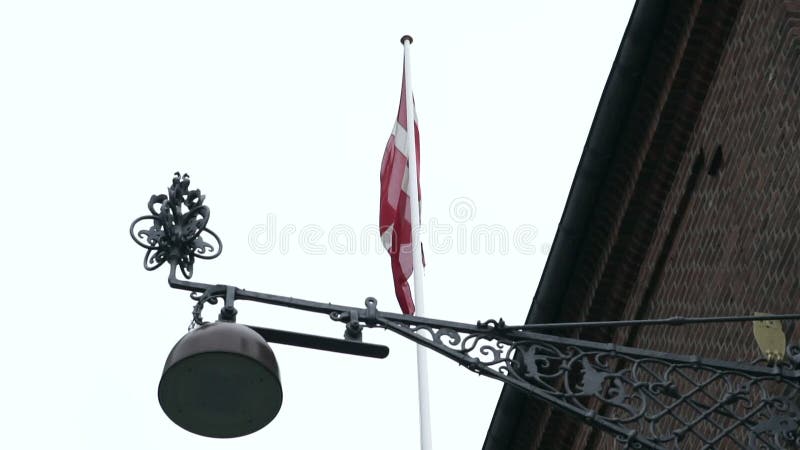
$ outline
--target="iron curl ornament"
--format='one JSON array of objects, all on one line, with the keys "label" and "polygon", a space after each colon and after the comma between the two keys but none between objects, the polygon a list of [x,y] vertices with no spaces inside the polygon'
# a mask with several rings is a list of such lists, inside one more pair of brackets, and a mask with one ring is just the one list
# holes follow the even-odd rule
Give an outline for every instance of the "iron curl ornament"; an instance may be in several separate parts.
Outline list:
[{"label": "iron curl ornament", "polygon": [[[206,226],[210,217],[210,209],[203,204],[205,197],[199,189],[189,190],[190,179],[189,175],[176,172],[166,194],[152,195],[148,203],[149,215],[142,216],[134,220],[129,229],[130,236],[137,244],[147,250],[143,263],[145,269],[149,271],[155,270],[167,262],[177,263],[186,279],[192,277],[195,258],[206,259],[216,258],[222,252],[222,243],[218,236]],[[136,229],[139,223],[151,221],[149,228]],[[209,238],[213,239],[213,244]]]},{"label": "iron curl ornament", "polygon": [[800,403],[800,372],[792,359],[775,364],[762,359],[751,364],[705,359],[696,356],[671,354],[611,344],[591,342],[520,330],[495,321],[480,324],[474,329],[445,327],[380,318],[377,325],[403,335],[452,359],[474,372],[503,381],[560,410],[569,413],[615,437],[620,448],[668,449],[672,450],[732,448],[743,449],[800,449]]},{"label": "iron curl ornament", "polygon": [[[448,358],[471,371],[500,381],[614,436],[619,448],[668,450],[734,448],[745,449],[800,449],[800,347],[787,344],[784,359],[762,358],[749,362],[732,362],[563,337],[550,333],[580,328],[647,326],[687,326],[695,324],[798,320],[800,314],[748,316],[690,317],[596,322],[508,325],[501,319],[471,324],[379,311],[375,298],[367,298],[364,309],[246,290],[231,285],[190,282],[195,258],[211,259],[219,255],[222,245],[217,235],[207,228],[210,213],[199,190],[189,190],[189,176],[176,173],[166,195],[153,195],[147,205],[151,214],[134,219],[129,232],[136,243],[147,250],[143,264],[148,271],[169,263],[169,286],[189,293],[194,303],[191,327],[204,324],[201,314],[204,305],[224,301],[219,320],[236,322],[235,300],[243,300],[319,313],[345,325],[344,342],[334,342],[329,338],[251,327],[276,339],[280,343],[368,356],[371,350],[359,353],[351,345],[372,346],[361,342],[363,328],[377,328],[391,331]],[[137,230],[138,224],[149,221],[151,226]],[[185,279],[177,277],[178,267]]]}]

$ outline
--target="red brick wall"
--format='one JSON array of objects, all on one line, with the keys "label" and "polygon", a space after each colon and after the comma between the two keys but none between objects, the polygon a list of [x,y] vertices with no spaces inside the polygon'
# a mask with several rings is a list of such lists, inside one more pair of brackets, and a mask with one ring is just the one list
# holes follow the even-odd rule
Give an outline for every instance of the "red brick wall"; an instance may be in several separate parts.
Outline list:
[{"label": "red brick wall", "polygon": [[[691,194],[685,191],[694,158],[684,158],[657,228],[657,236],[649,250],[633,295],[639,301],[629,303],[628,316],[636,307],[647,306],[647,316],[658,317],[689,313],[700,315],[748,314],[754,311],[797,312],[800,306],[800,274],[798,264],[800,243],[800,53],[800,1],[786,2],[765,0],[745,2],[721,59],[719,67],[686,150],[690,154],[704,153],[705,168]],[[700,351],[707,356],[752,356],[755,349],[748,324],[713,328],[713,334],[695,333],[702,340],[687,339],[685,333],[692,329],[668,329],[641,331],[635,342],[685,352]],[[723,161],[717,176],[708,175],[708,168],[717,148],[721,149]],[[665,249],[670,251],[658,280],[652,280],[657,260]],[[666,242],[670,227],[676,219],[680,222],[670,249]],[[676,215],[681,199],[688,197],[688,204],[682,218]],[[649,281],[658,283],[648,300],[643,297]]]},{"label": "red brick wall", "polygon": [[[755,311],[781,313],[800,312],[800,1],[749,0],[742,3],[685,148],[674,179],[624,310],[623,318],[751,314]],[[651,328],[619,333],[615,340],[642,347],[732,360],[751,360],[758,355],[750,324]],[[591,448],[618,448],[610,437],[591,432],[584,434]],[[717,173],[711,170],[718,148],[723,158]],[[696,26],[715,28],[713,20]],[[792,336],[795,341],[800,337],[799,329]],[[699,79],[707,68],[699,67]]]},{"label": "red brick wall", "polygon": [[[660,42],[655,49],[643,86],[592,220],[593,226],[580,255],[558,321],[689,316],[800,312],[800,26],[800,0],[686,1],[674,1]],[[600,341],[613,341],[647,348],[733,360],[750,360],[758,355],[750,324],[631,330],[594,330],[581,333],[579,337]],[[522,421],[530,424],[530,435],[514,448],[548,449],[618,449],[615,439],[533,401]],[[718,147],[722,155],[721,166],[711,171]],[[800,339],[799,327],[793,338]]]}]

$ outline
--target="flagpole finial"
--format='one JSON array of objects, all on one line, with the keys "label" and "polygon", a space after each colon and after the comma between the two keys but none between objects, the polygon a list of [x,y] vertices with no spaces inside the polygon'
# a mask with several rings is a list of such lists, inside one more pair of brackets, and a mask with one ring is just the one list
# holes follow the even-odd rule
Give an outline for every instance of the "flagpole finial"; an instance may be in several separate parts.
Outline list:
[{"label": "flagpole finial", "polygon": [[408,40],[409,44],[413,43],[413,38],[409,35],[405,35],[401,38],[400,42],[404,45],[406,40]]}]

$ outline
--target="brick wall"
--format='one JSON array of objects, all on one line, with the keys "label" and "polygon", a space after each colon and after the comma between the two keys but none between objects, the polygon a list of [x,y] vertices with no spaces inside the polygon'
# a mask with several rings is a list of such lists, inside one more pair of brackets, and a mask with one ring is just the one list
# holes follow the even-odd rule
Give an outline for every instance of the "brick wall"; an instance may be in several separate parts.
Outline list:
[{"label": "brick wall", "polygon": [[[685,148],[667,197],[625,307],[623,318],[751,314],[755,311],[781,313],[800,312],[800,116],[800,1],[744,0],[718,60],[718,64]],[[651,328],[618,333],[615,340],[642,347],[732,360],[750,360],[758,356],[750,324],[697,326],[684,328]],[[590,448],[617,448],[612,438],[594,432],[585,433]],[[712,29],[726,26],[711,19],[694,26]],[[697,79],[707,75],[702,66],[697,73]],[[800,330],[791,333],[794,340],[800,339]],[[663,158],[661,164],[672,164],[675,160]]]},{"label": "brick wall", "polygon": [[[776,313],[800,312],[800,91],[800,0],[675,1],[674,2],[631,117],[619,143],[620,147],[592,220],[593,226],[579,257],[558,321],[744,314],[760,311]],[[758,355],[750,324],[593,331],[580,333],[581,338],[731,360],[750,360]],[[533,401],[522,420],[530,425],[528,438],[518,440],[515,448],[548,449],[616,449],[615,439]],[[790,331],[795,340],[800,339],[800,326],[796,332]],[[690,442],[686,448],[701,448]]]}]

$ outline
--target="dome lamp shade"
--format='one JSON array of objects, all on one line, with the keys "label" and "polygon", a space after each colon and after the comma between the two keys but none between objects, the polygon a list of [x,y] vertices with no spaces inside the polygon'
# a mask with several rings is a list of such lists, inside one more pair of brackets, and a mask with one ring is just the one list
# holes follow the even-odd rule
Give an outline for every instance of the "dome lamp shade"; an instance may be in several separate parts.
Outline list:
[{"label": "dome lamp shade", "polygon": [[191,331],[178,341],[167,358],[158,389],[159,402],[166,415],[175,423],[190,432],[208,437],[223,438],[239,437],[258,431],[273,420],[281,408],[283,396],[278,365],[271,348],[259,334],[246,326],[230,322],[220,321],[203,325]]}]

